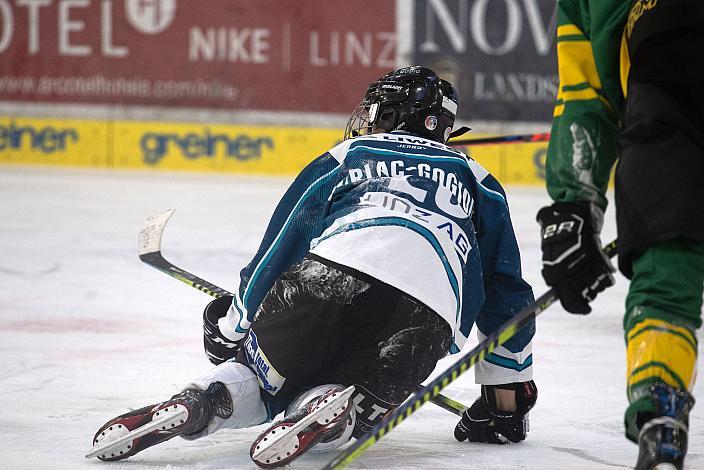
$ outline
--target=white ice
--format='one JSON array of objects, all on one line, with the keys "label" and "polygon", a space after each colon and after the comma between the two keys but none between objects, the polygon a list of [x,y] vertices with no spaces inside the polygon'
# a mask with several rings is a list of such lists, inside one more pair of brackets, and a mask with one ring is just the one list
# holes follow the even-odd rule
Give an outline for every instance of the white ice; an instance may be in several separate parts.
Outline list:
[{"label": "white ice", "polygon": [[[136,235],[145,217],[166,209],[177,209],[164,236],[163,254],[177,265],[228,289],[236,289],[239,271],[256,249],[272,209],[290,180],[282,178],[29,168],[0,166],[0,429],[0,469],[253,469],[247,450],[261,429],[228,430],[192,443],[176,438],[122,462],[109,464],[84,458],[97,428],[115,415],[168,398],[209,365],[202,351],[201,312],[210,297],[141,263],[136,254]],[[499,447],[455,442],[452,433],[457,417],[428,403],[370,449],[350,468],[600,469],[630,468],[635,462],[637,447],[623,438],[625,351],[621,324],[627,280],[618,275],[617,284],[593,302],[594,312],[587,317],[568,315],[556,304],[538,318],[534,349],[535,378],[539,388],[539,400],[531,416],[531,430],[525,443]],[[548,199],[541,188],[508,188],[509,200],[521,249],[525,276],[538,296],[546,290],[539,273],[540,261],[535,213]],[[687,469],[704,468],[704,403],[693,408]],[[471,370],[443,392],[469,405],[479,393]],[[319,468],[330,456],[304,455],[290,467],[296,469]],[[608,213],[603,242],[614,238],[613,208]],[[703,402],[701,385],[693,393]],[[446,367],[454,359],[445,359],[439,367]]]}]

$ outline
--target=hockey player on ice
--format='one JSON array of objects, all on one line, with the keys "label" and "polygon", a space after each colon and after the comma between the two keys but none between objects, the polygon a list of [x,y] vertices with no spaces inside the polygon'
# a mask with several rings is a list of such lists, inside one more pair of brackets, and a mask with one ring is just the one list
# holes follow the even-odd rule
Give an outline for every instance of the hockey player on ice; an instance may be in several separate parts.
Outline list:
[{"label": "hockey player on ice", "polygon": [[639,444],[638,470],[684,468],[690,412],[695,400],[691,393],[696,377],[697,331],[700,327],[704,278],[704,123],[704,98],[700,90],[704,73],[704,2],[700,0],[634,0],[604,1],[560,0],[558,4],[558,64],[560,83],[546,165],[546,186],[555,203],[540,210],[537,217],[541,225],[544,278],[555,290],[564,308],[571,313],[587,314],[596,295],[614,283],[613,267],[601,250],[599,236],[607,204],[606,191],[612,167],[617,159],[615,197],[620,272],[631,280],[623,323],[626,342],[627,390],[629,405],[624,413],[625,437]]},{"label": "hockey player on ice", "polygon": [[[310,163],[297,177],[276,207],[256,255],[242,271],[238,297],[221,297],[204,309],[205,351],[216,367],[193,381],[172,399],[113,418],[95,434],[93,455],[106,461],[126,458],[177,435],[193,440],[225,428],[244,428],[272,421],[283,412],[284,416],[260,435],[249,451],[254,461],[263,468],[285,465],[306,451],[329,451],[366,432],[414,392],[444,355],[461,350],[474,324],[481,340],[533,301],[532,289],[521,277],[520,259],[503,188],[485,169],[464,154],[447,146],[457,110],[457,96],[453,86],[425,67],[406,67],[389,73],[370,85],[364,98],[348,122],[344,141]],[[500,444],[525,440],[528,414],[538,395],[532,376],[532,323],[476,366],[476,381],[482,385],[481,394],[455,427],[456,439]]]}]

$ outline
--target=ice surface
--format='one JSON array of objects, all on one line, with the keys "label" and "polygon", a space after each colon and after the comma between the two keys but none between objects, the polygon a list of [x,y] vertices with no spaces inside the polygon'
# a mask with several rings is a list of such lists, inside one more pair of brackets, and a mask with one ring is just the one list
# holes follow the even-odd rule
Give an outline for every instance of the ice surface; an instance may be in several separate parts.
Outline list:
[{"label": "ice surface", "polygon": [[[146,217],[169,208],[177,209],[164,235],[163,252],[170,261],[227,289],[236,289],[238,271],[255,251],[274,205],[288,183],[288,179],[256,177],[0,167],[0,391],[0,469],[195,469],[256,468],[247,455],[250,444],[261,429],[225,431],[192,443],[178,438],[148,450],[127,461],[109,464],[84,458],[96,429],[117,414],[167,398],[209,365],[202,351],[201,312],[209,297],[139,262],[137,255],[137,232]],[[555,305],[539,317],[534,348],[535,372],[540,397],[531,417],[531,431],[525,444],[498,447],[455,442],[451,434],[457,418],[429,403],[365,453],[352,468],[588,469],[628,468],[635,462],[636,447],[622,436],[622,413],[626,403],[624,384],[624,348],[621,320],[627,281],[618,274],[617,284],[594,301],[594,313],[587,317],[571,316]],[[510,188],[508,193],[523,258],[524,274],[538,296],[546,289],[539,275],[540,258],[535,213],[548,199],[540,188]],[[688,469],[704,468],[704,405],[698,404],[692,414]],[[471,371],[444,390],[446,394],[469,405],[479,393]],[[331,456],[305,455],[291,469],[317,468]],[[608,211],[604,242],[614,237],[613,212]],[[703,402],[700,385],[693,392]]]}]

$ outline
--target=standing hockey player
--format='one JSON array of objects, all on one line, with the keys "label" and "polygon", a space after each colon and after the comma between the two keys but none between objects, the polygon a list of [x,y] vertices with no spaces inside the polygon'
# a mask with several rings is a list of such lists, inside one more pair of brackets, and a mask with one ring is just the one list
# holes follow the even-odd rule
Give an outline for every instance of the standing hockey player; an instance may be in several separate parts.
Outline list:
[{"label": "standing hockey player", "polygon": [[[496,180],[476,162],[445,144],[451,133],[457,108],[457,96],[452,86],[427,68],[409,66],[390,73],[370,85],[364,100],[349,119],[344,141],[312,162],[300,173],[277,206],[255,257],[242,272],[238,296],[214,300],[204,311],[205,351],[216,367],[168,401],[126,414],[107,422],[96,434],[92,455],[104,460],[120,460],[177,435],[190,439],[208,435],[222,428],[240,428],[262,424],[285,412],[285,416],[258,437],[249,454],[262,467],[283,466],[307,450],[322,451],[333,449],[370,429],[411,394],[448,352],[459,352],[476,322],[480,340],[533,301],[532,290],[521,277],[520,260],[504,192]],[[477,366],[476,379],[482,386],[481,396],[465,414],[454,434],[461,440],[503,443],[526,438],[526,417],[538,394],[532,379],[531,324]]]},{"label": "standing hockey player", "polygon": [[554,286],[564,308],[574,314],[590,313],[589,302],[601,291],[614,283],[611,264],[601,251],[599,235],[607,203],[605,192],[613,164],[619,156],[616,172],[616,215],[618,235],[619,269],[631,281],[623,324],[627,349],[627,391],[630,404],[625,413],[625,436],[640,444],[636,469],[681,468],[687,449],[688,415],[694,401],[689,392],[694,384],[697,355],[696,330],[700,327],[704,273],[704,141],[704,94],[700,91],[704,72],[704,0],[577,1],[559,0],[558,53],[560,86],[547,158],[547,189],[555,203],[537,213],[542,228],[543,276],[549,285]]}]

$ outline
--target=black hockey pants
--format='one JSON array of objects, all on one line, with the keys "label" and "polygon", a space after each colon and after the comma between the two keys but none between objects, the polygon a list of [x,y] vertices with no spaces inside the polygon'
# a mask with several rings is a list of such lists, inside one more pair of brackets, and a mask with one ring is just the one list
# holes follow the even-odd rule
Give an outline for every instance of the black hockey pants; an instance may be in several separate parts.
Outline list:
[{"label": "black hockey pants", "polygon": [[271,417],[282,411],[297,393],[317,385],[335,383],[356,386],[357,424],[354,435],[359,435],[380,420],[384,414],[405,400],[432,371],[438,360],[446,355],[452,342],[451,328],[440,316],[423,304],[399,290],[367,275],[310,254],[279,277],[264,299],[256,315],[248,337],[238,359],[254,370],[263,385],[262,394]]}]

